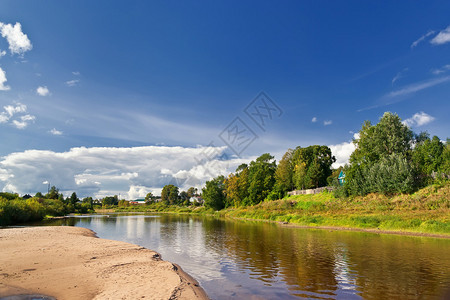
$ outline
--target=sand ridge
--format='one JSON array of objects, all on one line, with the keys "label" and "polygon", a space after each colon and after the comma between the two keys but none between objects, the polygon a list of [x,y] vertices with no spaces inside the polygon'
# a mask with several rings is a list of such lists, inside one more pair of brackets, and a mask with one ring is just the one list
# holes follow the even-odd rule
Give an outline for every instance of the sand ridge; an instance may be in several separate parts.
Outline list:
[{"label": "sand ridge", "polygon": [[180,267],[169,262],[161,260],[160,255],[149,249],[128,243],[97,238],[94,232],[84,228],[66,227],[37,227],[0,229],[0,297],[22,294],[42,294],[54,297],[58,299],[208,299],[205,293],[194,279],[182,271]]}]

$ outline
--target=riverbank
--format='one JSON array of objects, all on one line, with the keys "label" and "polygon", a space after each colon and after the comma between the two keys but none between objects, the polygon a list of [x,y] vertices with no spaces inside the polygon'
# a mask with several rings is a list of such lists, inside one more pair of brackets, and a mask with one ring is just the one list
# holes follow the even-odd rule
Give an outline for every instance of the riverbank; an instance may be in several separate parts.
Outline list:
[{"label": "riverbank", "polygon": [[121,211],[140,211],[203,215],[211,215],[221,217],[239,219],[277,222],[286,225],[292,225],[311,228],[354,230],[384,233],[404,234],[439,237],[450,237],[450,183],[429,186],[409,195],[405,194],[401,195],[389,196],[378,194],[348,198],[335,198],[332,193],[325,192],[313,195],[297,195],[274,201],[265,201],[257,205],[244,207],[230,208],[215,212],[202,207],[152,206],[136,206],[117,210]]},{"label": "riverbank", "polygon": [[93,232],[85,228],[67,227],[30,227],[0,229],[0,297],[24,294],[41,294],[50,296],[60,299],[136,299],[140,298],[151,299],[208,299],[207,295],[194,279],[184,272],[179,266],[162,260],[159,254],[151,250],[128,243],[97,238]]}]

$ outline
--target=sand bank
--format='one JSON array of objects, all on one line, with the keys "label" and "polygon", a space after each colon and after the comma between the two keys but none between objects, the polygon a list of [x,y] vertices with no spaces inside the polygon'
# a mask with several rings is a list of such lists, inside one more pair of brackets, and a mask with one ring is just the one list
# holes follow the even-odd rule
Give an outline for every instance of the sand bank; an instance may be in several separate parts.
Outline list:
[{"label": "sand bank", "polygon": [[194,279],[182,271],[180,267],[169,262],[161,260],[158,253],[142,247],[128,243],[97,238],[93,232],[87,229],[72,227],[34,227],[30,228],[22,228],[0,229],[0,297],[23,294],[41,294],[50,296],[60,299],[208,299],[205,293]]}]

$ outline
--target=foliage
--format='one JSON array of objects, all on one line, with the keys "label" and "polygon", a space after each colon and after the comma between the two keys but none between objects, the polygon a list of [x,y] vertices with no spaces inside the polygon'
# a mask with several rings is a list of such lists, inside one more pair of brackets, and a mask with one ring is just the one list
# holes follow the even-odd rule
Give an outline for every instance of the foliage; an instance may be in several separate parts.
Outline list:
[{"label": "foliage", "polygon": [[231,174],[226,178],[225,183],[225,190],[226,198],[225,207],[236,207],[247,204],[248,199],[249,177],[249,170],[247,164],[242,164],[236,168],[236,172]]},{"label": "foliage", "polygon": [[294,150],[289,148],[285,154],[284,154],[277,167],[275,173],[275,190],[280,193],[283,194],[288,191],[290,191],[294,189],[293,175],[294,171],[293,158]]},{"label": "foliage", "polygon": [[179,192],[178,187],[175,186],[171,184],[163,187],[161,194],[161,196],[162,202],[166,204],[167,205],[172,204],[170,205],[177,204],[178,204],[178,194]]},{"label": "foliage", "polygon": [[331,149],[327,146],[314,145],[305,148],[297,147],[294,152],[292,157],[293,169],[293,183],[297,189],[304,189],[315,188],[327,185],[327,178],[332,174],[331,166],[336,160],[334,156],[332,156]]},{"label": "foliage", "polygon": [[109,196],[105,197],[102,201],[102,205],[105,206],[109,206],[118,205],[119,200],[117,195],[113,196]]},{"label": "foliage", "polygon": [[250,163],[249,168],[249,175],[248,200],[249,204],[256,204],[262,201],[269,195],[272,190],[275,183],[275,177],[276,163],[273,156],[272,157],[269,153],[265,153]]},{"label": "foliage", "polygon": [[225,180],[224,176],[219,176],[206,182],[205,188],[202,189],[202,194],[205,201],[205,205],[207,208],[211,208],[215,210],[222,210],[225,206],[225,186],[224,182]]}]

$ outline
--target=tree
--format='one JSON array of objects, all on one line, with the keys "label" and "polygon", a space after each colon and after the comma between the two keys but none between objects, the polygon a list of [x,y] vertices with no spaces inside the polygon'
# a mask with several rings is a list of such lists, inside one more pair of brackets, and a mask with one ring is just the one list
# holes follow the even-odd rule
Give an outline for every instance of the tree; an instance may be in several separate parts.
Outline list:
[{"label": "tree", "polygon": [[263,200],[269,195],[272,190],[275,183],[275,177],[276,163],[273,156],[268,153],[263,154],[254,161],[251,162],[249,166],[249,178],[248,196],[249,204],[257,204]]},{"label": "tree", "polygon": [[179,192],[178,187],[175,186],[171,184],[163,187],[161,194],[161,196],[162,202],[166,204],[167,205],[173,205],[178,203],[178,194]]},{"label": "tree", "polygon": [[[387,112],[380,118],[379,123],[373,126],[369,121],[365,121],[359,133],[359,137],[353,141],[356,148],[350,157],[350,165],[346,170],[346,185],[349,191],[353,194],[364,195],[371,192],[377,192],[388,193],[412,191],[415,185],[414,180],[410,180],[413,173],[410,163],[411,159],[411,146],[413,142],[413,133],[406,125],[402,123],[398,115]],[[403,181],[403,185],[397,182],[401,177]],[[424,139],[423,133],[419,139]]]},{"label": "tree", "polygon": [[224,208],[225,202],[225,187],[224,183],[225,179],[222,175],[211,180],[206,182],[205,188],[202,189],[203,195],[205,202],[205,206],[212,209],[216,210],[220,210]]},{"label": "tree", "polygon": [[47,199],[58,199],[59,197],[59,190],[54,186],[52,186],[49,191],[47,195],[46,196]]},{"label": "tree", "polygon": [[145,203],[148,204],[153,203],[153,195],[150,191],[145,197]]},{"label": "tree", "polygon": [[379,161],[382,157],[386,157],[394,153],[404,154],[409,159],[413,137],[413,133],[406,125],[402,123],[399,116],[390,112],[385,112],[377,125],[373,126],[371,125],[370,121],[365,121],[359,133],[359,137],[353,140],[356,148],[350,157],[350,164],[369,164]]},{"label": "tree", "polygon": [[74,191],[68,201],[69,202],[73,205],[75,205],[79,200],[76,193]]},{"label": "tree", "polygon": [[187,191],[188,197],[190,198],[196,196],[197,194],[198,189],[194,187],[190,187]]},{"label": "tree", "polygon": [[331,150],[328,146],[313,145],[305,148],[297,147],[293,154],[293,182],[298,189],[307,189],[316,187],[327,186],[327,179],[332,173],[331,166],[336,160],[334,156],[332,155]]},{"label": "tree", "polygon": [[285,192],[290,191],[294,189],[293,175],[294,171],[293,158],[294,150],[289,148],[283,156],[279,163],[275,172],[275,189],[280,192],[284,194]]},{"label": "tree", "polygon": [[432,174],[441,171],[442,167],[444,163],[444,156],[443,156],[445,148],[444,144],[440,140],[436,135],[430,141],[430,137],[423,138],[418,142],[413,150],[412,155],[412,160],[417,173],[419,184],[426,184],[432,180]]},{"label": "tree", "polygon": [[189,198],[191,197],[188,197],[188,193],[185,191],[181,191],[179,195],[180,201],[183,205],[189,205]]},{"label": "tree", "polygon": [[248,180],[249,169],[247,164],[242,164],[236,168],[235,173],[231,173],[225,180],[225,194],[226,196],[225,207],[231,207],[229,206],[237,207],[245,204],[247,200],[248,196],[249,181]]},{"label": "tree", "polygon": [[118,196],[116,195],[114,196],[109,196],[105,197],[102,201],[102,204],[105,205],[111,206],[114,205],[118,205]]}]

